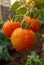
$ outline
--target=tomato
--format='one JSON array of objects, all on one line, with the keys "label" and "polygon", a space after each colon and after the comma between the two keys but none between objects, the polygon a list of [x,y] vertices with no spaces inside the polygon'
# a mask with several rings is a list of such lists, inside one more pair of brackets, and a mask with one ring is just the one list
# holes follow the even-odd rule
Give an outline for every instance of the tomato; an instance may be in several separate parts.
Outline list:
[{"label": "tomato", "polygon": [[36,36],[34,32],[30,30],[26,29],[18,28],[12,33],[11,38],[11,44],[13,45],[13,49],[14,48],[18,51],[24,51],[32,49],[35,44]]},{"label": "tomato", "polygon": [[32,18],[28,16],[26,18],[26,25],[30,24],[32,26],[28,29],[30,29],[35,32],[38,32],[41,26],[41,24],[40,20],[36,19],[37,18]]},{"label": "tomato", "polygon": [[21,24],[18,22],[9,21],[5,22],[2,28],[3,33],[8,37],[9,37],[10,39],[11,35],[15,29],[21,27]]}]

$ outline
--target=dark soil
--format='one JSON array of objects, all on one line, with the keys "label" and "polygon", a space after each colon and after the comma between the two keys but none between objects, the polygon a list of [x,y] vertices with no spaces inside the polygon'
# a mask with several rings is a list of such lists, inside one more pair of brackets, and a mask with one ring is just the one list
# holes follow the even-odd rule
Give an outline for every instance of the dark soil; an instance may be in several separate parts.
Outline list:
[{"label": "dark soil", "polygon": [[[27,59],[27,55],[31,54],[30,53],[30,51],[25,52],[21,53],[16,51],[17,50],[14,50],[10,52],[10,53],[14,59],[14,61],[10,62],[6,62],[2,60],[0,63],[0,65],[25,65],[25,63]],[[42,46],[43,41],[41,37],[40,38],[35,45],[33,49],[34,51],[35,49],[36,53],[40,55],[41,58]],[[44,34],[44,24],[40,30],[40,33]]]}]

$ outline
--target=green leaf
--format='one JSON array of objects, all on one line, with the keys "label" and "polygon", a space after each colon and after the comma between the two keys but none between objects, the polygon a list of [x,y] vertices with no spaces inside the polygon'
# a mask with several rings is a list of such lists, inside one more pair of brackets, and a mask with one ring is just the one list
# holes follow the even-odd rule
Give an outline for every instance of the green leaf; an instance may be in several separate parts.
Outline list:
[{"label": "green leaf", "polygon": [[30,60],[26,60],[28,61],[24,64],[27,65],[32,65],[32,62]]},{"label": "green leaf", "polygon": [[0,31],[0,39],[2,40],[9,41],[9,38],[8,38],[3,34],[1,30]]},{"label": "green leaf", "polygon": [[33,58],[34,60],[34,58],[38,59],[40,57],[35,53],[37,52],[33,51],[31,53],[31,57],[29,58]]},{"label": "green leaf", "polygon": [[36,36],[37,41],[39,38],[40,40],[40,35],[37,31]]},{"label": "green leaf", "polygon": [[26,22],[24,21],[22,25],[22,28],[26,29]]},{"label": "green leaf", "polygon": [[3,51],[2,52],[3,48],[1,44],[0,47],[0,59],[2,59]]},{"label": "green leaf", "polygon": [[44,18],[44,8],[43,8],[40,13],[41,17]]},{"label": "green leaf", "polygon": [[42,63],[42,65],[44,65],[44,58],[40,60]]},{"label": "green leaf", "polygon": [[3,24],[4,23],[0,23],[0,30],[2,28]]},{"label": "green leaf", "polygon": [[24,8],[20,8],[17,12],[16,14],[19,15],[24,15],[26,13],[27,9],[26,7],[22,7]]},{"label": "green leaf", "polygon": [[34,7],[35,8],[32,8],[31,12],[29,12],[30,15],[33,19],[33,17],[36,18],[38,17],[39,13],[38,9]]},{"label": "green leaf", "polygon": [[21,22],[23,19],[23,17],[18,17],[17,22],[18,20],[21,24]]},{"label": "green leaf", "polygon": [[6,61],[13,61],[14,60],[9,54],[7,49],[4,49],[3,54],[4,52],[3,57]]},{"label": "green leaf", "polygon": [[13,20],[17,22],[17,21],[21,23],[21,22],[23,18],[23,16],[21,15],[17,15],[16,17],[16,14],[13,18]]},{"label": "green leaf", "polygon": [[29,23],[26,28],[29,29],[31,26]]},{"label": "green leaf", "polygon": [[27,65],[41,65],[41,63],[39,59],[39,56],[33,51],[32,51],[30,56],[28,58],[26,63],[24,64]]},{"label": "green leaf", "polygon": [[21,2],[20,1],[16,1],[11,7],[10,9],[11,11],[15,11],[20,5],[21,7]]},{"label": "green leaf", "polygon": [[44,65],[44,58],[40,58],[40,60],[38,56],[37,58],[37,54],[33,51],[32,50],[31,55],[30,54],[25,64],[26,65]]},{"label": "green leaf", "polygon": [[0,60],[3,59],[7,61],[12,61],[13,59],[11,56],[11,54],[10,56],[8,50],[11,49],[9,50],[13,50],[13,48],[10,42],[10,39],[5,36],[2,32],[1,30],[0,33]]},{"label": "green leaf", "polygon": [[39,13],[39,14],[38,18],[42,21],[44,22],[44,8],[42,8]]},{"label": "green leaf", "polygon": [[39,0],[41,4],[44,4],[44,0]]}]

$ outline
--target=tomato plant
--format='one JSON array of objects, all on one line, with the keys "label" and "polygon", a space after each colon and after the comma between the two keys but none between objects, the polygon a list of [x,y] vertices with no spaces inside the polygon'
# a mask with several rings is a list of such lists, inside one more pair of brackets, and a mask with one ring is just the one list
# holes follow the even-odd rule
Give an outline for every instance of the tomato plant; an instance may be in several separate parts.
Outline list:
[{"label": "tomato plant", "polygon": [[[28,2],[25,1],[27,0],[23,0],[21,1],[15,1],[15,3],[11,6],[10,11],[15,11],[15,15],[11,18],[15,20],[14,21],[19,21],[20,22],[20,26],[18,23],[19,22],[14,23],[16,22],[10,22],[12,21],[7,22],[4,24],[2,30],[3,28],[3,34],[1,31],[0,36],[0,60],[3,59],[7,61],[13,60],[13,59],[9,54],[8,49],[9,51],[9,47],[12,51],[11,47],[14,48],[19,52],[19,51],[23,51],[29,49],[29,50],[35,45],[33,44],[37,44],[35,42],[35,36],[36,36],[35,33],[36,32],[39,33],[40,30],[38,30],[42,28],[40,28],[43,23],[44,26],[44,0],[31,0]],[[44,46],[44,35],[42,35],[42,37],[41,36],[39,37],[39,35],[36,37],[38,38],[39,38],[43,38],[42,39],[43,41],[43,43],[40,44],[43,44],[43,46],[41,54],[42,57],[40,59],[37,55],[36,57],[36,54],[32,53],[32,56],[30,53],[31,58],[30,56],[27,62],[26,65],[30,65],[28,64],[32,65],[33,63],[37,65],[37,64],[40,65],[38,64],[43,65],[44,65],[44,49],[43,51]],[[33,21],[34,23],[34,24],[30,29],[30,24],[28,25],[27,23],[27,28],[25,24],[27,20],[26,19],[27,16],[31,17],[30,18],[29,22],[31,22],[31,25]],[[23,28],[24,28],[26,29],[19,28],[17,27],[21,27],[22,24]],[[41,45],[37,42],[39,40],[37,39],[38,40],[36,42],[39,44],[37,45]],[[38,21],[39,19],[40,23]],[[28,27],[29,29],[30,30],[27,29]],[[7,38],[8,36],[10,38]],[[4,37],[3,35],[4,32]],[[34,30],[35,32],[33,32]],[[6,35],[7,37],[5,37]],[[11,39],[11,43],[10,41]],[[12,47],[11,45],[12,43]]]}]

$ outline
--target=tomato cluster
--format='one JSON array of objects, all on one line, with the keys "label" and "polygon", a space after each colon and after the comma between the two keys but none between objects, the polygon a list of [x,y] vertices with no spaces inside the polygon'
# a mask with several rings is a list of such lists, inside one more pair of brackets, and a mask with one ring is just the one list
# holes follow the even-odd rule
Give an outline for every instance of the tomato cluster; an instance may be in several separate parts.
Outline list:
[{"label": "tomato cluster", "polygon": [[36,35],[35,32],[39,32],[38,31],[40,28],[41,24],[39,20],[34,18],[32,18],[28,16],[27,16],[25,20],[26,24],[26,26],[29,24],[32,26],[28,29],[23,29],[20,23],[18,22],[8,21],[5,23],[4,24],[2,30],[5,35],[11,39],[11,44],[13,45],[13,49],[14,48],[18,51],[24,51],[32,49],[35,44],[36,39]]}]

